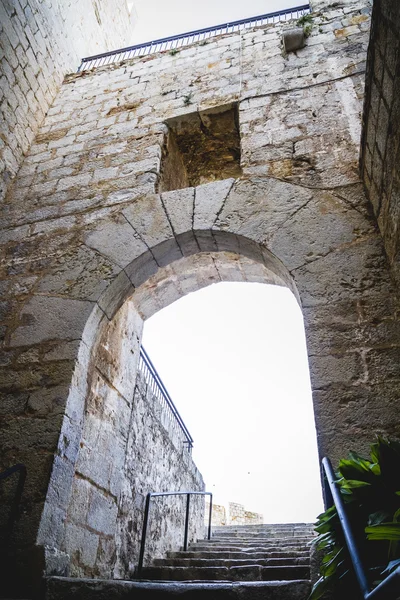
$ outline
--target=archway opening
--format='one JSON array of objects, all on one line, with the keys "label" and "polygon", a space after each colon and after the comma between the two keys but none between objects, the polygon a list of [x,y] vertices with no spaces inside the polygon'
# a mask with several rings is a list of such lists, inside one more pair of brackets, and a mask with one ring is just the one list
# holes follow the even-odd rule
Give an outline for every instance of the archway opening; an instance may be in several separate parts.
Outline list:
[{"label": "archway opening", "polygon": [[242,283],[224,282],[212,285],[185,296],[156,313],[144,323],[143,342],[194,439],[193,457],[203,475],[208,490],[214,493],[216,504],[224,506],[229,521],[230,503],[241,504],[250,512],[261,514],[264,523],[311,522],[322,509],[322,502],[316,437],[303,320],[300,307],[288,288],[260,283]]}]

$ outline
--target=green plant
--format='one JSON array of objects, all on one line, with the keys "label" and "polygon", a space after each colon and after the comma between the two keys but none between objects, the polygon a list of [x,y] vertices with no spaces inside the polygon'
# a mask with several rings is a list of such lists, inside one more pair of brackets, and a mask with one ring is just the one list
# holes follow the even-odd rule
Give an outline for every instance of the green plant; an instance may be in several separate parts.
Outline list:
[{"label": "green plant", "polygon": [[310,36],[312,30],[313,24],[313,17],[310,13],[302,15],[296,22],[297,26],[302,27],[303,29],[304,34],[306,38]]},{"label": "green plant", "polygon": [[300,27],[308,24],[312,24],[313,22],[313,17],[310,13],[302,15],[297,21],[296,24]]},{"label": "green plant", "polygon": [[[355,453],[350,453],[349,458],[340,460],[337,475],[337,483],[353,528],[353,533],[360,548],[372,582],[375,586],[400,564],[400,442],[379,437],[376,443],[372,444],[370,452],[370,459],[366,459]],[[335,507],[331,507],[319,516],[315,528],[318,535],[315,541],[316,547],[324,554],[320,568],[320,578],[313,587],[309,600],[316,600],[321,597],[327,588],[344,586],[348,593],[353,583],[352,570],[337,512]]]},{"label": "green plant", "polygon": [[179,53],[180,51],[179,49],[175,48],[174,48],[169,51],[169,53],[172,57],[173,56]]},{"label": "green plant", "polygon": [[189,92],[188,94],[183,97],[183,102],[185,106],[192,104],[192,96],[193,96],[192,92]]}]

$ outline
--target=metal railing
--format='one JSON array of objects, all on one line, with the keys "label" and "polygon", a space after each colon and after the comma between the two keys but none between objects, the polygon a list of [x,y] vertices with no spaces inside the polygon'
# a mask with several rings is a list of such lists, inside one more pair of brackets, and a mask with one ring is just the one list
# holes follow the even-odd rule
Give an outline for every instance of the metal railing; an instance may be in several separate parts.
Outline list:
[{"label": "metal railing", "polygon": [[167,409],[171,417],[176,423],[183,434],[184,438],[183,444],[187,446],[188,451],[191,452],[193,445],[193,439],[190,434],[177,409],[164,385],[155,368],[144,348],[141,346],[139,360],[139,370],[143,375],[147,385],[151,390],[153,394],[159,401],[162,407]]},{"label": "metal railing", "polygon": [[19,515],[19,512],[22,496],[27,474],[27,470],[25,464],[19,463],[11,467],[0,473],[0,482],[10,477],[15,473],[18,473],[18,481],[14,499],[11,506],[4,537],[4,546],[6,547],[10,541],[14,525]]},{"label": "metal railing", "polygon": [[120,49],[103,53],[89,57],[83,58],[77,72],[80,72],[94,68],[115,63],[134,58],[140,57],[159,52],[174,50],[184,47],[196,42],[203,42],[212,37],[223,34],[232,33],[243,29],[296,19],[310,12],[310,7],[308,3],[300,6],[269,13],[205,28],[151,41]]},{"label": "metal railing", "polygon": [[376,587],[371,591],[368,581],[365,568],[362,561],[361,554],[352,529],[339,488],[336,483],[336,477],[329,459],[325,457],[322,461],[322,465],[325,473],[325,495],[328,508],[335,505],[340,521],[346,543],[363,600],[396,600],[400,595],[400,566],[387,577]]},{"label": "metal railing", "polygon": [[184,539],[183,550],[187,552],[188,546],[189,520],[190,502],[190,496],[195,495],[210,496],[210,501],[207,540],[211,540],[212,500],[213,496],[211,492],[188,491],[181,491],[177,492],[156,492],[148,493],[146,497],[142,534],[138,564],[136,571],[136,577],[139,578],[143,568],[143,564],[147,531],[150,511],[150,505],[152,498],[157,497],[187,495],[186,505],[186,509],[184,531]]}]

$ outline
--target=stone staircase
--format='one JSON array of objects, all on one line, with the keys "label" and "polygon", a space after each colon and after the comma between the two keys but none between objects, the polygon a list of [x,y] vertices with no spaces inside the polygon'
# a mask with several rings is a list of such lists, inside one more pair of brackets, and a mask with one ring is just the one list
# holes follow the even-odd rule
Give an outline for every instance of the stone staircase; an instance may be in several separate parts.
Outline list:
[{"label": "stone staircase", "polygon": [[133,598],[137,600],[162,600],[178,596],[180,600],[306,600],[310,592],[310,543],[314,536],[312,524],[285,524],[281,525],[262,525],[219,527],[213,528],[213,536],[210,541],[202,540],[190,545],[188,552],[170,552],[166,558],[153,560],[152,564],[143,568],[140,580],[134,581],[71,580],[51,577],[48,582],[46,600],[97,600],[102,597],[111,600],[121,600]]},{"label": "stone staircase", "polygon": [[143,569],[141,578],[148,580],[181,581],[205,580],[210,581],[288,581],[299,580],[306,581],[310,579],[309,543],[314,537],[312,525],[300,524],[289,524],[287,525],[270,525],[236,526],[214,528],[212,540],[208,541],[203,540],[191,545],[187,552],[170,552],[167,558],[154,560],[152,565]]}]

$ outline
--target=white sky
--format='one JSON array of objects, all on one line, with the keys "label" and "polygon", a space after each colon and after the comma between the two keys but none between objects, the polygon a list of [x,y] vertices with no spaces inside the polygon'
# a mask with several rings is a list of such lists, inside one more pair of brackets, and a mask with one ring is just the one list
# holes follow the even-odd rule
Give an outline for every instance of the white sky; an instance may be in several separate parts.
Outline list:
[{"label": "white sky", "polygon": [[143,342],[195,442],[193,457],[206,482],[207,490],[215,493],[215,502],[225,504],[229,501],[243,503],[246,509],[263,513],[265,522],[284,522],[313,521],[322,510],[314,421],[302,315],[296,300],[288,289],[270,285],[251,283],[219,283],[190,294],[157,313],[145,323]]},{"label": "white sky", "polygon": [[137,22],[133,32],[132,45],[210,26],[280,10],[306,4],[308,1],[296,0],[248,0],[244,2],[240,0],[135,0],[128,0],[128,5],[132,4],[137,15]]},{"label": "white sky", "polygon": [[[207,490],[214,493],[216,502],[225,503],[231,501],[243,503],[246,509],[264,513],[264,522],[314,521],[322,507],[315,434],[302,316],[296,301],[288,289],[258,284],[233,284],[224,283],[211,286],[185,297],[157,314],[144,325],[144,344],[169,391],[195,441],[193,456],[206,481]],[[131,40],[134,44],[205,27],[303,4],[301,0],[203,0],[135,0],[133,4],[138,18]]]}]

